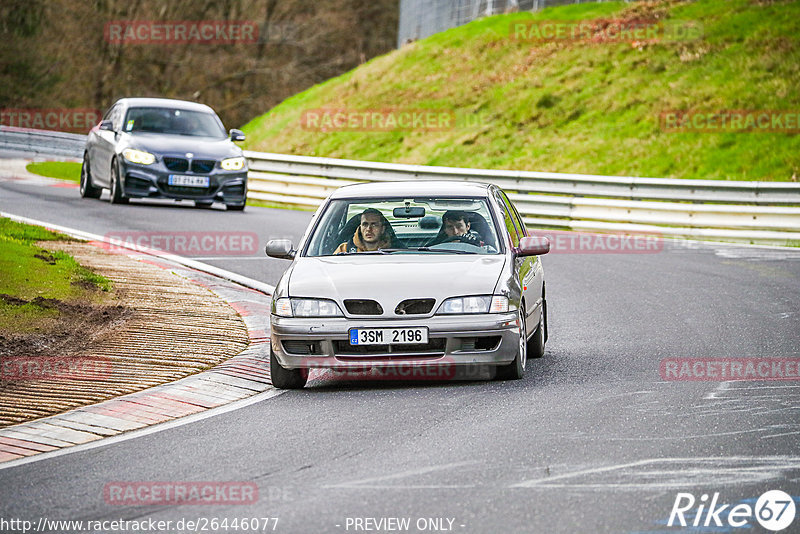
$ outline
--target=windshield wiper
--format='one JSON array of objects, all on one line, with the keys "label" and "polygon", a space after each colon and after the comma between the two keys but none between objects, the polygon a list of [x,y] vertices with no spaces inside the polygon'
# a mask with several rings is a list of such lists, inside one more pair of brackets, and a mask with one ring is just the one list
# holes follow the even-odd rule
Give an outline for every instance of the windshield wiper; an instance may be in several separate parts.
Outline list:
[{"label": "windshield wiper", "polygon": [[457,249],[451,249],[433,248],[422,246],[424,247],[393,248],[387,249],[379,249],[386,253],[400,252],[411,251],[417,251],[439,253],[473,254],[477,254],[477,252]]}]

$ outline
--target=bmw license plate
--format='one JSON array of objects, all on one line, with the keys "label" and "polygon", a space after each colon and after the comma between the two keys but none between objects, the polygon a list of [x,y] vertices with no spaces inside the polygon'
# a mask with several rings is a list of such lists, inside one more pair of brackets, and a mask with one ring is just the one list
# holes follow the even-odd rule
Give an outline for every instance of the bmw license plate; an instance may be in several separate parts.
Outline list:
[{"label": "bmw license plate", "polygon": [[209,177],[205,176],[175,175],[169,175],[168,180],[168,185],[191,187],[199,187],[204,188],[209,186]]},{"label": "bmw license plate", "polygon": [[428,342],[428,331],[427,327],[417,327],[415,328],[372,328],[350,329],[349,332],[351,345],[377,345],[400,344],[422,344]]}]

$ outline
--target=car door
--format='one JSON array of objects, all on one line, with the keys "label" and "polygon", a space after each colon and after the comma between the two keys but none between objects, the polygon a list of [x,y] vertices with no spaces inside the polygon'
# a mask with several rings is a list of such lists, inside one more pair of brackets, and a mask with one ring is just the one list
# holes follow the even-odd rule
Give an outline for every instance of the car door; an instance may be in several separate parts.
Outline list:
[{"label": "car door", "polygon": [[91,172],[96,185],[105,187],[109,187],[110,181],[110,177],[111,161],[115,153],[117,139],[122,119],[121,115],[123,106],[120,104],[116,104],[109,110],[103,118],[103,120],[111,120],[113,125],[113,131],[97,129],[92,132],[93,137],[90,142],[91,148],[90,152]]},{"label": "car door", "polygon": [[[526,327],[528,334],[538,325],[539,316],[538,311],[540,305],[542,276],[538,256],[530,256],[528,257],[515,257],[514,262],[514,267],[521,287],[521,291],[525,305]],[[497,191],[497,200],[503,211],[504,223],[514,247],[519,247],[521,238],[527,236],[527,231],[515,208],[503,191]]]}]

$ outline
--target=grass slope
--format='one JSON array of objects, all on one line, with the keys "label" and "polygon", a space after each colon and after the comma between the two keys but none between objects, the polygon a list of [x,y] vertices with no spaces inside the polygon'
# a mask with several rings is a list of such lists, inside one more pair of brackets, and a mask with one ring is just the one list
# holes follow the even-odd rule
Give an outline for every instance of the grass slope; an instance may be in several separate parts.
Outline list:
[{"label": "grass slope", "polygon": [[[288,99],[246,125],[247,148],[260,151],[447,166],[683,178],[784,181],[800,175],[800,135],[783,133],[727,133],[665,132],[659,124],[659,113],[668,110],[767,110],[800,111],[800,0],[727,0],[663,0],[658,2],[581,4],[484,18],[411,44]],[[511,23],[522,21],[636,17],[650,14],[668,20],[700,23],[704,35],[697,40],[649,43],[613,42],[536,42],[509,38]],[[302,112],[321,108],[354,110],[405,109],[452,110],[459,126],[442,131],[314,131],[301,127]]]},{"label": "grass slope", "polygon": [[46,161],[42,162],[33,162],[26,165],[26,169],[30,172],[41,176],[69,180],[75,182],[80,182],[81,163],[76,162],[54,161]]},{"label": "grass slope", "polygon": [[68,303],[98,300],[98,290],[110,291],[111,283],[108,279],[89,270],[79,264],[69,255],[61,251],[50,252],[37,245],[39,241],[70,240],[67,236],[54,233],[39,227],[19,223],[0,217],[0,334],[31,331],[39,326],[42,319],[56,317],[59,313],[58,307],[53,305],[55,301]]}]

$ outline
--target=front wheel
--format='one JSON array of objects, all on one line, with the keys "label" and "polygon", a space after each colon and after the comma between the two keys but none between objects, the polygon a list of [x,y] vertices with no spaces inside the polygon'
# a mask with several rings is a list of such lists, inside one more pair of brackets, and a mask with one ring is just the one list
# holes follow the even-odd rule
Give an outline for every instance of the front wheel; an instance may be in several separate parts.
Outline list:
[{"label": "front wheel", "polygon": [[519,312],[519,334],[517,354],[515,358],[510,364],[497,366],[495,378],[498,380],[517,380],[523,377],[527,359],[527,352],[528,342],[526,338],[525,316],[522,303]]},{"label": "front wheel", "polygon": [[80,175],[80,194],[82,198],[99,198],[102,193],[102,188],[94,187],[92,183],[89,158],[87,152],[84,157]]},{"label": "front wheel", "polygon": [[543,357],[545,352],[546,330],[545,313],[543,307],[540,317],[539,323],[536,331],[528,342],[528,357],[532,359],[537,359]]},{"label": "front wheel", "polygon": [[112,204],[128,204],[129,199],[123,195],[117,163],[113,162],[111,167],[110,188],[110,195],[109,199]]},{"label": "front wheel", "polygon": [[287,369],[281,366],[276,357],[274,352],[270,347],[270,374],[272,383],[275,388],[282,389],[302,389],[306,384],[308,375],[308,371],[303,369]]}]

